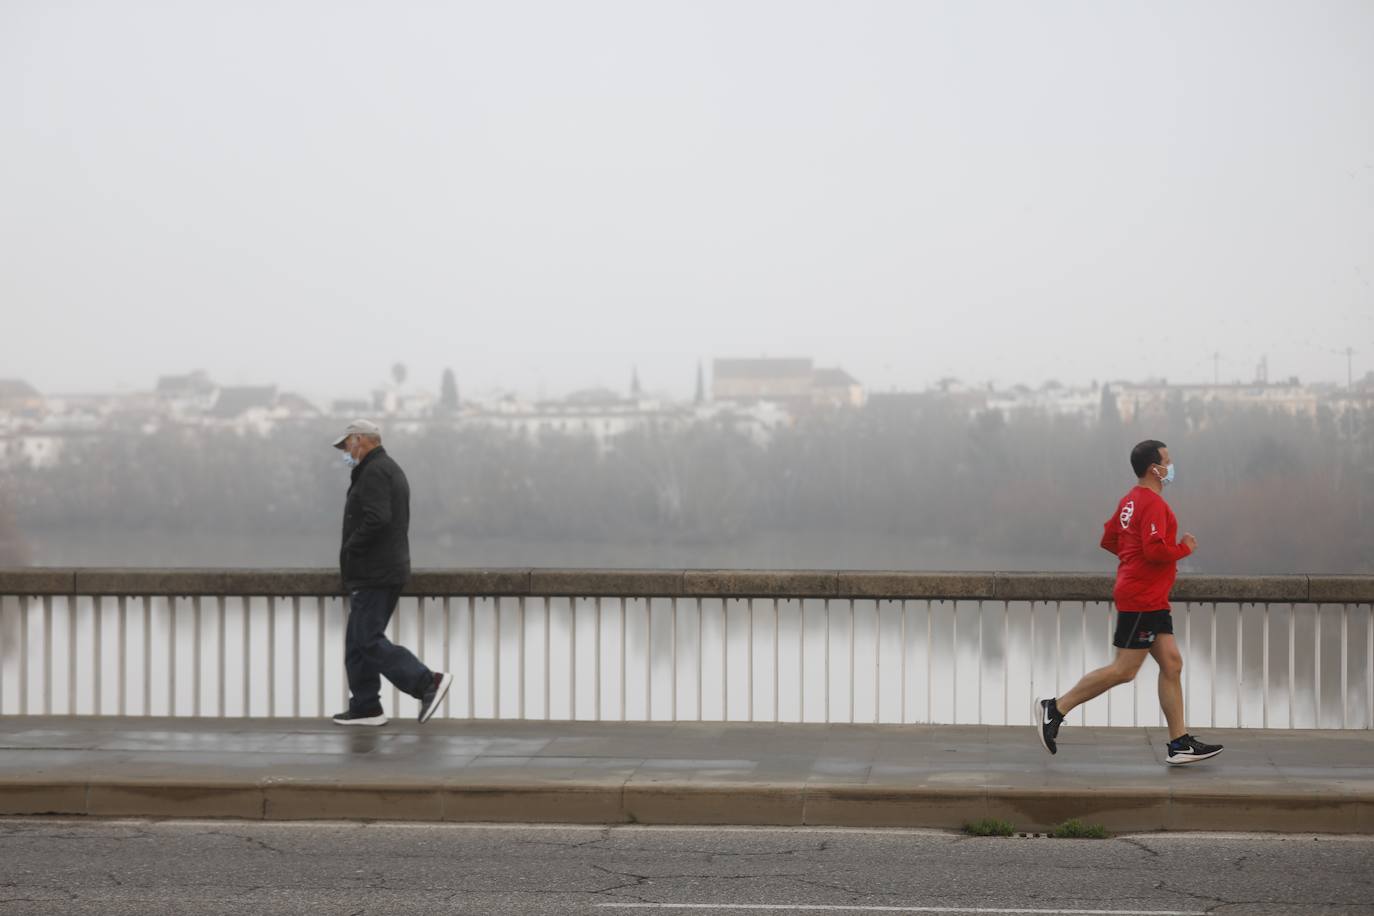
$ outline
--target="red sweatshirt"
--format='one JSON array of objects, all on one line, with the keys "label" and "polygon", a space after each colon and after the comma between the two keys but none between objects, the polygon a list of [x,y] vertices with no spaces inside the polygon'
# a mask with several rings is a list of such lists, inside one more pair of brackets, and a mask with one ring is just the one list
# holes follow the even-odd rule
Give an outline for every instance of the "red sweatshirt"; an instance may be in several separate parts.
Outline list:
[{"label": "red sweatshirt", "polygon": [[1114,515],[1105,523],[1101,546],[1120,558],[1113,598],[1119,611],[1149,611],[1170,609],[1168,597],[1176,576],[1176,562],[1189,555],[1191,550],[1177,541],[1177,522],[1174,514],[1162,496],[1147,487],[1136,486],[1121,499]]}]

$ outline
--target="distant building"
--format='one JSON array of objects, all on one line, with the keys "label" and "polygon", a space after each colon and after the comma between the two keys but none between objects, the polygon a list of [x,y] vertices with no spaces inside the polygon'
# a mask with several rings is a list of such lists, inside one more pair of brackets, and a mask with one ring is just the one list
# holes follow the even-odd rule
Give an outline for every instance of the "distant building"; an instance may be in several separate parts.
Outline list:
[{"label": "distant building", "polygon": [[45,411],[45,399],[33,386],[24,381],[16,379],[0,379],[0,411],[18,414],[35,415]]},{"label": "distant building", "polygon": [[366,417],[372,413],[372,403],[362,399],[335,399],[330,406],[330,413],[335,416],[346,416],[355,418]]},{"label": "distant building", "polygon": [[836,368],[822,368],[813,370],[810,400],[814,406],[833,407],[859,407],[863,405],[865,397],[863,388],[859,382],[842,369]]},{"label": "distant building", "polygon": [[173,415],[181,415],[203,413],[214,405],[219,388],[203,370],[198,370],[182,375],[169,375],[159,377],[154,392],[159,402],[166,406]]},{"label": "distant building", "polygon": [[1118,408],[1123,421],[1135,418],[1165,415],[1171,408],[1204,405],[1220,405],[1250,408],[1267,408],[1295,415],[1316,416],[1319,400],[1316,390],[1299,383],[1296,377],[1284,382],[1253,382],[1249,383],[1173,385],[1164,382],[1130,383],[1114,383]]},{"label": "distant building", "polygon": [[689,422],[692,414],[684,407],[666,407],[655,400],[621,396],[610,389],[592,388],[574,392],[561,400],[544,400],[530,404],[507,398],[485,408],[471,410],[463,414],[462,423],[494,428],[535,438],[545,435],[564,435],[592,437],[602,449],[609,448],[614,439],[635,429],[674,426]]},{"label": "distant building", "polygon": [[738,403],[773,402],[784,404],[794,409],[810,407],[857,407],[864,403],[863,387],[844,370],[836,368],[816,368],[810,358],[764,358],[752,359],[718,358],[713,361],[712,396],[714,400]]},{"label": "distant building", "polygon": [[219,388],[207,413],[208,417],[219,420],[232,420],[241,418],[251,412],[265,413],[274,410],[277,405],[277,390],[275,386],[236,386]]},{"label": "distant building", "polygon": [[713,361],[712,386],[712,399],[720,401],[803,401],[809,399],[813,375],[812,359],[803,358],[768,358],[750,359],[718,358]]}]

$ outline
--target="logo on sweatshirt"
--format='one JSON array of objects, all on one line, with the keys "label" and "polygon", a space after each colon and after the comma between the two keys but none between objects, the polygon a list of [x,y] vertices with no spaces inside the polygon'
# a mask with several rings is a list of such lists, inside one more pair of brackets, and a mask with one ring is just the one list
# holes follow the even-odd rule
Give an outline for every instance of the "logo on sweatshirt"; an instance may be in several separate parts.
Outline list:
[{"label": "logo on sweatshirt", "polygon": [[1130,500],[1125,503],[1121,510],[1119,518],[1120,523],[1123,529],[1128,527],[1135,510],[1134,500]]}]

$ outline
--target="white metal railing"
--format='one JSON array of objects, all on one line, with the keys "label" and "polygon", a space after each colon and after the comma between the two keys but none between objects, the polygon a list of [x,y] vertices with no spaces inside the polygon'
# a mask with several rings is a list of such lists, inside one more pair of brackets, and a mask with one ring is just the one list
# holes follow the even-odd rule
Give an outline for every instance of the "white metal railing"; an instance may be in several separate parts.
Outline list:
[{"label": "white metal railing", "polygon": [[[1109,660],[1113,617],[1108,601],[785,596],[599,596],[511,594],[421,594],[404,597],[390,628],[392,639],[410,647],[432,668],[454,671],[457,679],[440,715],[459,718],[1025,724],[1035,696],[1062,693],[1085,671]],[[342,666],[345,604],[337,595],[0,594],[0,715],[326,716],[343,708],[348,696]],[[1175,630],[1185,656],[1184,683],[1188,722],[1199,727],[1374,728],[1374,606],[1367,602],[1175,601]],[[1069,721],[1091,725],[1159,725],[1152,662],[1136,681],[1078,709]],[[416,702],[389,689],[391,715],[414,715]]]}]

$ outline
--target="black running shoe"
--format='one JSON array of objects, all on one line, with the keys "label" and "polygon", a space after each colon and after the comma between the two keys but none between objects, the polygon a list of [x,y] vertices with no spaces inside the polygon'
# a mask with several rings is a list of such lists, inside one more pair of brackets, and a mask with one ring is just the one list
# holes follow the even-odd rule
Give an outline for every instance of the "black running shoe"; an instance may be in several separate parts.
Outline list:
[{"label": "black running shoe", "polygon": [[1058,713],[1054,699],[1036,699],[1034,710],[1037,717],[1037,733],[1043,746],[1052,755],[1057,753],[1056,738],[1064,717]]},{"label": "black running shoe", "polygon": [[368,726],[375,727],[384,725],[389,721],[379,706],[374,710],[361,713],[354,712],[350,710],[334,715],[331,720],[336,724],[350,726]]},{"label": "black running shoe", "polygon": [[1223,746],[1206,744],[1187,733],[1179,738],[1170,741],[1166,748],[1166,759],[1169,764],[1176,765],[1181,765],[1205,760],[1215,756],[1223,750]]},{"label": "black running shoe", "polygon": [[421,698],[421,707],[418,719],[419,723],[425,723],[431,718],[446,695],[453,679],[452,674],[436,672],[431,686]]}]

